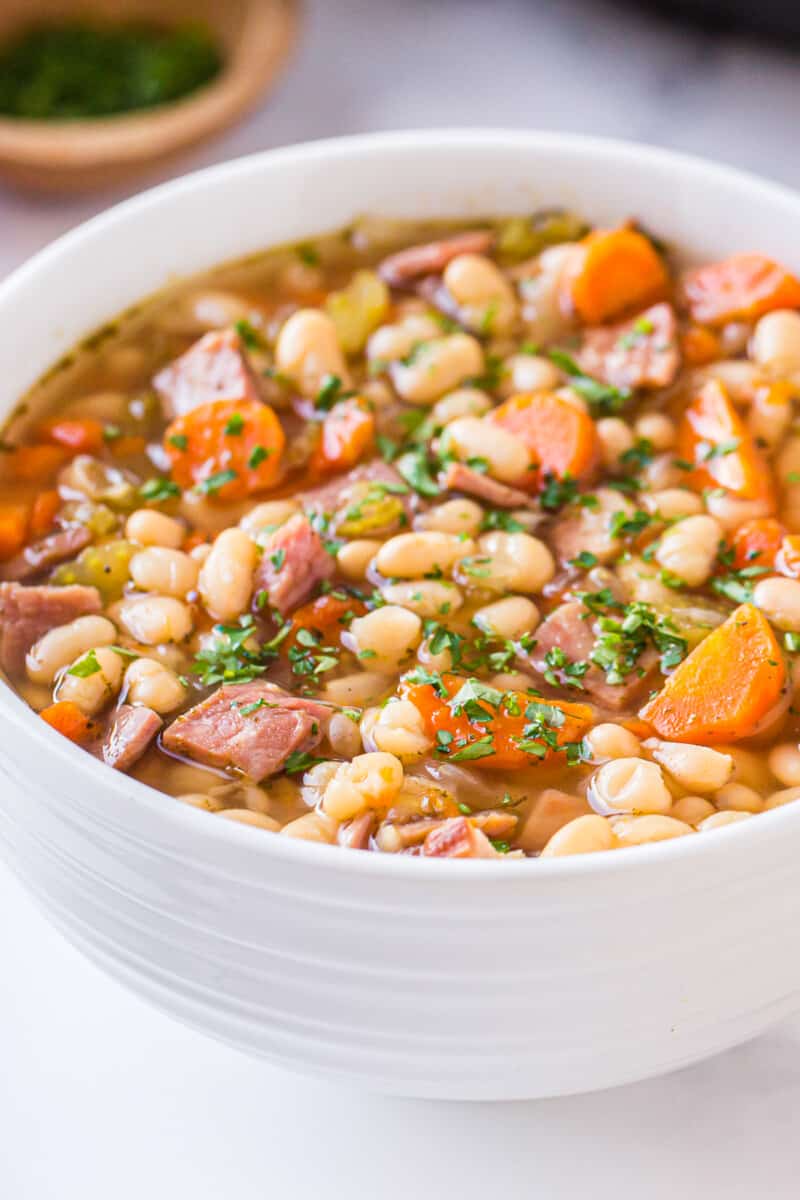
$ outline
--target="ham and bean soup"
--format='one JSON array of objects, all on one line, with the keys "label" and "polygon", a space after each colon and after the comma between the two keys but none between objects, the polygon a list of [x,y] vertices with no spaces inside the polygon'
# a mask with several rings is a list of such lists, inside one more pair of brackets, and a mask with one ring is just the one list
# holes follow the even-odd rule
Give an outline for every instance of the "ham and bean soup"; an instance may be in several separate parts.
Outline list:
[{"label": "ham and bean soup", "polygon": [[280,835],[375,852],[470,858],[570,855],[702,834],[800,798],[800,700],[800,503],[800,281],[779,263],[752,252],[688,268],[636,222],[596,230],[555,209],[524,219],[430,225],[364,220],[338,235],[260,255],[171,289],[96,334],[33,389],[5,429],[0,476],[0,656],[6,676],[44,722],[104,762],[208,813]]}]

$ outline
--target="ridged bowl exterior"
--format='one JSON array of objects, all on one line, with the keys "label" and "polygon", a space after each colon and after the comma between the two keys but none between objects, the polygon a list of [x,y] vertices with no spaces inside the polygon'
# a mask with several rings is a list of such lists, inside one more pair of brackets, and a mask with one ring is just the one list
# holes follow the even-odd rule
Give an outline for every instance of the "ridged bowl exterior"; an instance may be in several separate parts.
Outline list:
[{"label": "ridged bowl exterior", "polygon": [[[792,805],[722,831],[660,845],[568,860],[458,863],[372,855],[302,843],[216,820],[105,768],[52,732],[0,684],[0,850],[54,922],[106,970],[165,1011],[209,1034],[280,1064],[396,1094],[467,1099],[547,1096],[610,1086],[678,1067],[755,1035],[800,1003],[800,957],[795,953],[800,910],[800,806]],[[0,343],[6,407],[77,338],[167,280],[264,246],[341,227],[361,212],[412,215],[517,211],[566,202],[601,223],[633,215],[697,255],[756,247],[800,268],[800,201],[788,192],[718,167],[634,146],[561,136],[488,131],[376,136],[315,144],[234,162],[146,194],[65,237],[0,287],[0,318],[15,335]]]}]

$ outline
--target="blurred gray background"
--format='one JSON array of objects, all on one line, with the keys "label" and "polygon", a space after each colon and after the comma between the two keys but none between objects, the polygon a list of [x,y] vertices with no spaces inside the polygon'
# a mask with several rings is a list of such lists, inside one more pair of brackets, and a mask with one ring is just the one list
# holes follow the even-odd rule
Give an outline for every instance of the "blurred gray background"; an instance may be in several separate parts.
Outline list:
[{"label": "blurred gray background", "polygon": [[[672,20],[630,0],[307,0],[305,28],[298,51],[274,94],[258,112],[222,138],[177,162],[169,170],[174,174],[229,157],[300,140],[368,130],[446,125],[499,125],[569,130],[629,138],[675,147],[738,164],[792,184],[800,184],[800,157],[797,153],[797,107],[800,96],[800,52],[738,34],[701,29]],[[45,200],[0,192],[0,275],[66,229],[125,194],[117,192],[74,199]]]}]

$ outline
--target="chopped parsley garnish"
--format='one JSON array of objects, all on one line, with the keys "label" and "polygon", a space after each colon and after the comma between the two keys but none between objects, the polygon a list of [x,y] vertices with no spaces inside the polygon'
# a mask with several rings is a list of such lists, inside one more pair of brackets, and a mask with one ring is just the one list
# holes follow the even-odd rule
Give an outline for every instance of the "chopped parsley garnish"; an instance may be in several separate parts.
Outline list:
[{"label": "chopped parsley garnish", "polygon": [[[631,673],[644,674],[639,662],[646,649],[653,648],[659,653],[662,673],[666,673],[681,662],[688,652],[688,643],[670,619],[657,613],[651,605],[643,602],[631,602],[617,615],[600,616],[598,620],[599,629],[590,655],[591,661],[605,672],[607,683],[614,685],[622,684]],[[620,606],[616,601],[613,608],[618,610]]]},{"label": "chopped parsley garnish", "polygon": [[706,462],[729,455],[735,452],[739,447],[741,438],[734,438],[727,441],[714,444],[703,444],[700,448],[700,460]]},{"label": "chopped parsley garnish", "polygon": [[652,441],[646,438],[638,438],[632,447],[623,453],[620,457],[620,461],[624,466],[629,467],[637,471],[642,469],[653,461],[654,455],[654,447]]},{"label": "chopped parsley garnish", "polygon": [[294,751],[288,757],[284,765],[283,769],[286,774],[295,774],[307,771],[324,760],[307,752]]},{"label": "chopped parsley garnish", "polygon": [[270,555],[270,561],[276,573],[280,572],[286,560],[286,549],[282,547]]},{"label": "chopped parsley garnish", "polygon": [[495,754],[494,740],[492,734],[488,734],[471,742],[449,755],[450,761],[467,761],[479,759]]},{"label": "chopped parsley garnish", "polygon": [[784,634],[784,645],[786,650],[790,653],[796,653],[800,652],[800,633],[789,631]]},{"label": "chopped parsley garnish", "polygon": [[161,502],[181,495],[181,489],[174,481],[164,478],[152,478],[144,483],[139,490],[139,494],[143,499],[155,502]]},{"label": "chopped parsley garnish", "polygon": [[119,425],[108,423],[103,426],[103,437],[104,441],[109,442],[115,441],[123,436],[123,432]]},{"label": "chopped parsley garnish", "polygon": [[240,436],[243,430],[245,423],[243,416],[239,413],[235,412],[229,418],[225,425],[224,430],[225,435],[234,436]]},{"label": "chopped parsley garnish", "polygon": [[317,677],[339,665],[339,651],[337,647],[322,645],[322,635],[314,630],[302,628],[297,632],[296,645],[289,647],[288,656],[292,671],[296,675]]},{"label": "chopped parsley garnish", "polygon": [[526,532],[526,526],[506,510],[489,509],[484,512],[481,524],[481,531],[500,530],[507,532]]},{"label": "chopped parsley garnish", "polygon": [[569,565],[577,567],[581,569],[587,570],[597,565],[599,560],[595,554],[585,550],[580,552],[577,556],[569,561]]},{"label": "chopped parsley garnish", "polygon": [[234,327],[242,342],[248,350],[262,350],[266,349],[266,343],[260,334],[248,320],[244,319],[240,319],[234,323]]},{"label": "chopped parsley garnish", "polygon": [[618,413],[623,409],[631,397],[630,389],[618,389],[585,374],[580,366],[570,355],[560,350],[552,350],[549,354],[550,360],[570,377],[570,386],[585,399],[594,415],[606,415]]},{"label": "chopped parsley garnish", "polygon": [[752,581],[763,575],[770,573],[771,568],[764,566],[752,565],[735,570],[711,580],[711,587],[715,592],[736,604],[748,603],[752,601],[754,585]]},{"label": "chopped parsley garnish", "polygon": [[655,331],[655,327],[652,321],[646,317],[640,317],[634,324],[629,332],[621,336],[617,341],[616,345],[618,349],[625,350],[630,349],[635,347],[649,335]]},{"label": "chopped parsley garnish", "polygon": [[188,446],[188,436],[180,434],[170,435],[168,439],[169,444],[181,451],[185,451]]},{"label": "chopped parsley garnish", "polygon": [[252,450],[248,459],[247,465],[249,469],[254,470],[270,456],[271,450],[258,443]]},{"label": "chopped parsley garnish", "polygon": [[380,434],[376,436],[376,444],[379,452],[384,461],[388,463],[393,462],[399,452],[399,446],[397,442],[386,436]]},{"label": "chopped parsley garnish", "polygon": [[222,487],[238,478],[236,471],[229,468],[210,476],[196,485],[196,490],[202,494],[211,495],[216,494]]},{"label": "chopped parsley garnish", "polygon": [[238,625],[215,625],[213,631],[215,640],[199,652],[194,659],[193,672],[200,676],[200,683],[205,686],[221,683],[237,683],[250,682],[259,677],[276,656],[278,646],[292,626],[288,621],[270,641],[260,646],[256,645],[256,630],[253,617],[249,614],[241,618]]},{"label": "chopped parsley garnish", "polygon": [[408,451],[397,459],[395,464],[398,471],[415,492],[425,497],[439,496],[441,490],[435,481],[429,465],[426,452],[423,448]]},{"label": "chopped parsley garnish", "polygon": [[[574,661],[569,658],[561,647],[554,646],[545,654],[545,663],[546,669],[544,673],[545,680],[551,687],[565,686],[574,688],[578,690],[584,690],[582,679],[590,668],[590,663],[582,660]],[[561,673],[561,678],[556,673],[557,671]]]},{"label": "chopped parsley garnish", "polygon": [[637,510],[631,515],[622,511],[612,514],[609,525],[609,532],[612,537],[636,537],[652,523],[653,519],[650,514],[642,510]]},{"label": "chopped parsley garnish", "polygon": [[430,653],[435,656],[445,651],[449,652],[452,667],[458,666],[461,662],[462,652],[466,639],[461,635],[443,626],[434,620],[427,620],[424,624],[424,632]]},{"label": "chopped parsley garnish", "polygon": [[314,402],[314,407],[319,411],[330,411],[338,403],[356,394],[351,390],[345,390],[341,378],[335,374],[326,374],[323,379],[322,384]]},{"label": "chopped parsley garnish", "polygon": [[94,649],[92,649],[68,670],[66,674],[79,678],[86,678],[98,673],[102,670]]},{"label": "chopped parsley garnish", "polygon": [[544,487],[541,492],[539,499],[542,508],[549,512],[555,512],[566,505],[576,501],[579,494],[577,481],[567,475],[560,479],[553,473],[549,471],[544,474]]}]

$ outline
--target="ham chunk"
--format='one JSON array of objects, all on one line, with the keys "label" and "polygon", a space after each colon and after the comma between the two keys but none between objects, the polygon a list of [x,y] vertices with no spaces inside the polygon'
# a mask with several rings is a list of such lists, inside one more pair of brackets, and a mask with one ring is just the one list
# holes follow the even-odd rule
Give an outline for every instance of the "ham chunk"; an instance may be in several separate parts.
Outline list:
[{"label": "ham chunk", "polygon": [[38,639],[50,629],[67,623],[83,615],[99,613],[102,607],[100,595],[97,588],[77,585],[60,587],[44,586],[25,586],[16,582],[0,583],[0,666],[7,673],[13,675],[20,674],[24,668],[26,654]]},{"label": "ham chunk", "polygon": [[675,379],[680,366],[675,313],[671,305],[659,302],[632,319],[612,325],[597,327],[586,331],[578,356],[579,364],[587,374],[618,388],[661,388],[669,386]]},{"label": "ham chunk", "polygon": [[531,498],[527,493],[502,483],[461,463],[451,462],[439,477],[438,483],[444,490],[464,492],[493,507],[510,509],[530,506]]},{"label": "ham chunk", "polygon": [[[334,558],[328,554],[321,539],[306,516],[297,514],[273,532],[264,544],[262,556],[255,577],[255,604],[257,609],[269,606],[285,616],[310,598],[318,583],[329,578],[335,570]],[[265,604],[262,598],[264,594],[267,598]]]},{"label": "ham chunk", "polygon": [[462,816],[447,819],[429,833],[423,842],[422,855],[432,857],[473,858],[492,858],[501,857],[484,833]]},{"label": "ham chunk", "polygon": [[22,552],[0,565],[0,580],[26,582],[53,566],[74,557],[90,543],[91,537],[89,530],[81,526],[74,526],[54,533],[26,547]]},{"label": "ham chunk", "polygon": [[477,230],[456,234],[451,237],[413,246],[386,257],[379,265],[378,272],[389,286],[400,288],[425,275],[440,274],[451,260],[462,254],[485,254],[493,243],[493,234],[487,230]]},{"label": "ham chunk", "polygon": [[[604,670],[592,664],[582,676],[567,674],[565,667],[574,663],[589,663],[595,640],[592,616],[580,601],[571,601],[558,606],[536,630],[536,645],[526,658],[526,662],[541,674],[552,673],[562,686],[575,693],[576,689],[569,682],[580,683],[591,698],[604,708],[617,711],[630,707],[650,689],[659,666],[659,654],[652,648],[645,649],[638,661],[638,669],[633,669],[621,684],[608,684]],[[569,662],[562,667],[552,666],[545,658],[553,650],[562,650]]]},{"label": "ham chunk", "polygon": [[253,681],[248,683],[224,685],[205,700],[176,719],[163,734],[162,744],[166,749],[212,767],[234,768],[257,782],[282,770],[291,755],[312,751],[322,738],[330,707],[314,700],[292,696],[273,684],[265,681]]},{"label": "ham chunk", "polygon": [[516,844],[527,852],[540,852],[551,838],[561,827],[577,817],[591,813],[591,808],[585,798],[571,795],[556,788],[546,788],[539,795],[522,823],[516,838]]},{"label": "ham chunk", "polygon": [[244,347],[238,334],[232,329],[209,331],[184,354],[157,374],[153,380],[153,387],[161,399],[165,415],[169,420],[184,414],[202,404],[216,400],[261,401],[261,396],[257,379],[249,366]]},{"label": "ham chunk", "polygon": [[101,751],[104,762],[115,769],[123,772],[129,770],[142,756],[163,725],[161,717],[152,710],[143,706],[122,705],[114,715],[114,719],[102,743]]}]

